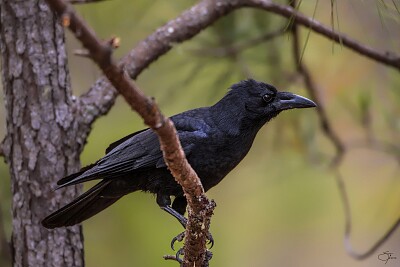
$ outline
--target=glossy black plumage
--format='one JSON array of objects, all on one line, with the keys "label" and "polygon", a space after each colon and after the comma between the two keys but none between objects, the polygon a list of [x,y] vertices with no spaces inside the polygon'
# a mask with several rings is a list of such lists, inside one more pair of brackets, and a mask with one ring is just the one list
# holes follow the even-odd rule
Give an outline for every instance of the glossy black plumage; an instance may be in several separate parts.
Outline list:
[{"label": "glossy black plumage", "polygon": [[[246,80],[232,86],[226,95],[213,106],[194,109],[176,115],[171,118],[174,123],[187,158],[189,162],[200,178],[206,191],[220,182],[247,154],[259,129],[268,121],[285,109],[315,107],[314,103],[307,99],[290,93],[278,92],[273,86],[252,80]],[[126,194],[139,190],[157,194],[157,203],[165,210],[174,216],[184,225],[183,215],[186,208],[186,201],[183,195],[182,189],[175,181],[166,167],[160,150],[157,136],[148,128],[125,137],[109,146],[104,157],[77,173],[66,177],[58,181],[59,188],[70,185],[96,179],[103,179],[98,184],[69,204],[45,218],[41,223],[48,228],[74,225],[94,215],[109,206]],[[170,196],[176,196],[171,208]]]}]

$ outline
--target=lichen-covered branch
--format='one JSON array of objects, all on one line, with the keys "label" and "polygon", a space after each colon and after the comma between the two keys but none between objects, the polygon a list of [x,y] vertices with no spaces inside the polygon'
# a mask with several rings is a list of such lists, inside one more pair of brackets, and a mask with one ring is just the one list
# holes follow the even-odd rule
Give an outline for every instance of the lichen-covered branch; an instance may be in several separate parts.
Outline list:
[{"label": "lichen-covered branch", "polygon": [[117,42],[115,38],[105,42],[101,42],[94,33],[75,12],[70,5],[61,0],[47,0],[48,4],[60,16],[64,26],[68,27],[81,42],[88,51],[91,58],[96,62],[110,82],[118,91],[135,111],[140,114],[148,126],[157,133],[163,153],[164,159],[169,169],[176,180],[182,187],[188,201],[189,211],[189,216],[186,231],[186,241],[184,247],[184,266],[203,266],[206,254],[206,240],[209,228],[212,212],[215,205],[205,196],[203,187],[199,178],[195,172],[187,161],[179,140],[177,133],[172,121],[161,113],[157,105],[153,99],[147,97],[136,85],[125,72],[122,67],[114,62],[112,58],[113,43]]}]

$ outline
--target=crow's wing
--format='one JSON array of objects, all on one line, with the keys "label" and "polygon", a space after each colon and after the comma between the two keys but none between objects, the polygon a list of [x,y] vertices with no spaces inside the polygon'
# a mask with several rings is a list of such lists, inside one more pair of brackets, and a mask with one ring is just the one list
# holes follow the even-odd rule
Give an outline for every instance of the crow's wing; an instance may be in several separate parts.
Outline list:
[{"label": "crow's wing", "polygon": [[107,153],[105,154],[107,154],[116,147],[122,143],[129,139],[135,135],[136,135],[144,131],[149,130],[147,129],[143,129],[128,135],[114,142],[109,145],[105,152]]},{"label": "crow's wing", "polygon": [[[107,178],[107,179],[119,177],[135,170],[147,168],[164,168],[166,167],[160,147],[157,135],[151,129],[146,129],[130,135],[119,140],[110,145],[105,156],[94,164],[84,168],[79,172],[68,176],[58,181],[58,188],[91,180]],[[192,152],[199,138],[203,138],[207,137],[205,130],[208,128],[204,122],[198,118],[197,119],[180,114],[180,116],[175,116],[172,118],[177,129],[181,142],[184,151],[187,157]]]}]

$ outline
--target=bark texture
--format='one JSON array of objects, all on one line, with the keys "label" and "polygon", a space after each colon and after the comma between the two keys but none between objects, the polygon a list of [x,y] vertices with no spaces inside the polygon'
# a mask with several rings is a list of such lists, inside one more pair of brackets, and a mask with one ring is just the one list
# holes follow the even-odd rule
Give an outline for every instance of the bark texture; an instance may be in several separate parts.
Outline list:
[{"label": "bark texture", "polygon": [[51,211],[70,201],[78,193],[79,188],[73,187],[55,192],[51,189],[57,179],[79,169],[79,156],[86,136],[78,134],[78,123],[74,120],[75,106],[71,92],[65,47],[63,30],[44,1],[32,0],[17,1],[13,0],[1,0],[0,5],[0,43],[2,62],[3,85],[5,96],[7,127],[7,135],[3,144],[5,158],[10,168],[12,191],[12,214],[13,218],[12,237],[12,256],[13,266],[83,266],[83,238],[80,226],[53,230],[47,230],[41,226],[40,220]]}]

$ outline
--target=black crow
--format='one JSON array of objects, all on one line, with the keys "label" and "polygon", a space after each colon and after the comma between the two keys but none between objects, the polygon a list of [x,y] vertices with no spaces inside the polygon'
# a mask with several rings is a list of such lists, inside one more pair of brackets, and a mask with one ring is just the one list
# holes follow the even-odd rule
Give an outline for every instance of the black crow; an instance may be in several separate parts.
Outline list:
[{"label": "black crow", "polygon": [[[250,149],[257,133],[263,125],[276,116],[282,111],[290,109],[316,107],[315,103],[307,98],[286,92],[279,92],[272,85],[250,79],[233,85],[224,97],[212,106],[189,110],[171,117],[174,123],[187,159],[200,178],[205,191],[218,184],[246,155]],[[45,228],[52,228],[75,225],[91,217],[111,205],[126,194],[137,191],[144,191],[156,194],[157,204],[163,209],[175,217],[185,226],[187,220],[183,216],[186,210],[187,203],[181,187],[174,179],[167,168],[160,149],[158,138],[152,130],[145,129],[129,135],[112,144],[107,148],[105,156],[93,164],[83,168],[78,172],[61,179],[57,183],[59,188],[97,179],[101,181],[93,187],[70,203],[45,218],[42,223]],[[175,197],[171,207],[171,196]]]}]

